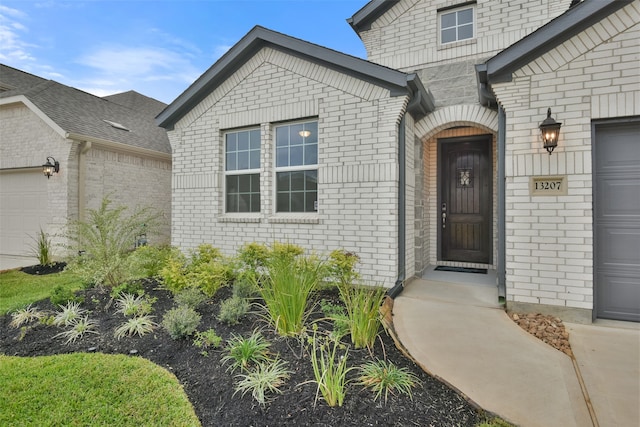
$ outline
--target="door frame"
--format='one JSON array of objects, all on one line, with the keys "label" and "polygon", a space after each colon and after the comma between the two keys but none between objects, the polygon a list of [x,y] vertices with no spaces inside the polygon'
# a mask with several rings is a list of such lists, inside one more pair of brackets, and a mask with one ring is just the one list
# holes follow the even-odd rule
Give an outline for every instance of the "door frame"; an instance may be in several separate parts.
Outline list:
[{"label": "door frame", "polygon": [[[494,168],[493,159],[493,135],[489,134],[479,134],[470,136],[437,138],[437,188],[436,222],[437,232],[437,261],[461,263],[464,264],[464,261],[449,261],[443,260],[443,239],[441,221],[441,208],[443,201],[443,190],[442,192],[444,166],[442,157],[444,154],[443,146],[456,143],[482,143],[487,145],[488,163],[489,166],[488,175],[490,181],[488,193],[489,205],[487,211],[488,216],[487,220],[488,226],[488,242],[489,262],[485,265],[492,265],[494,261],[493,247],[494,233],[494,216],[493,195],[494,179],[493,172]],[[485,263],[465,262],[468,264],[483,264]]]}]

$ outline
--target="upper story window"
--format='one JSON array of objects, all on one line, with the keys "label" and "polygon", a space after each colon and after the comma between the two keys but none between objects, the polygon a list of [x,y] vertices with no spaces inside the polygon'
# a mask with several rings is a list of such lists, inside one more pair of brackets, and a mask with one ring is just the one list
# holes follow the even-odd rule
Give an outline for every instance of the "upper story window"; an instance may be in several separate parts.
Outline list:
[{"label": "upper story window", "polygon": [[475,9],[474,5],[470,5],[454,9],[449,9],[439,12],[440,34],[440,44],[445,44],[474,38],[475,32],[474,25]]},{"label": "upper story window", "polygon": [[276,199],[276,212],[317,212],[317,178],[318,156],[318,121],[309,121],[277,126],[275,130],[276,141],[275,145]]},{"label": "upper story window", "polygon": [[225,133],[225,188],[226,212],[260,212],[260,129],[255,129]]}]

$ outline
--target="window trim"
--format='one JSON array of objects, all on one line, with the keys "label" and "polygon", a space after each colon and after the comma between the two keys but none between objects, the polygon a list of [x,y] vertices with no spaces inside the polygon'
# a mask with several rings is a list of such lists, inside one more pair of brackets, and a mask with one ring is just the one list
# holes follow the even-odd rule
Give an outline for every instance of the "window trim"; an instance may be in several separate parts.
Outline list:
[{"label": "window trim", "polygon": [[[262,198],[261,185],[260,185],[262,178],[262,151],[263,147],[262,140],[262,132],[260,126],[252,126],[250,127],[235,129],[230,129],[222,132],[223,170],[223,175],[224,177],[222,185],[223,201],[223,215],[230,217],[249,216],[255,216],[262,211]],[[241,169],[227,170],[227,148],[226,144],[227,140],[227,135],[235,133],[257,131],[258,131],[260,144],[259,153],[259,162],[260,164],[258,168]],[[247,212],[228,211],[228,207],[227,200],[228,196],[227,191],[227,176],[253,175],[258,174],[259,187],[258,192],[260,203],[257,211],[245,211]]]},{"label": "window trim", "polygon": [[[273,183],[272,187],[273,201],[272,214],[279,218],[287,217],[286,222],[297,222],[296,218],[304,222],[304,218],[317,217],[319,209],[312,211],[278,211],[278,173],[283,172],[317,171],[319,170],[319,156],[320,134],[319,121],[316,116],[297,120],[272,123],[273,157],[272,165],[273,177]],[[278,167],[277,164],[277,128],[282,127],[305,123],[312,123],[315,122],[318,133],[316,144],[316,164]],[[319,189],[316,187],[316,206],[318,206]]]},{"label": "window trim", "polygon": [[[437,10],[438,43],[439,46],[443,47],[447,47],[458,44],[467,43],[477,38],[477,23],[476,2],[474,1],[443,8]],[[456,40],[444,43],[443,40],[442,16],[446,14],[457,13],[471,8],[472,14],[472,20],[471,22],[473,26],[472,36],[464,39],[457,39],[457,31],[460,26],[456,23],[456,27],[447,27],[450,28],[456,28]]]}]

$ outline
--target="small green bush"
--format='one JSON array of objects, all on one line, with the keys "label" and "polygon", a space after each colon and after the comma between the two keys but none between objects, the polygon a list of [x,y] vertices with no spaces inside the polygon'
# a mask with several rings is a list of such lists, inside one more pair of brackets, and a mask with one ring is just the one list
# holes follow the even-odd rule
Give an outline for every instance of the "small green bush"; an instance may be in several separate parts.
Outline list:
[{"label": "small green bush", "polygon": [[217,318],[222,322],[226,323],[229,325],[234,325],[238,324],[241,318],[247,314],[250,308],[249,302],[244,298],[240,298],[235,296],[221,302],[219,314]]},{"label": "small green bush", "polygon": [[258,294],[257,277],[256,272],[252,270],[246,270],[239,274],[232,286],[232,292],[234,297],[240,298],[244,298],[249,299],[254,297]]},{"label": "small green bush", "polygon": [[199,348],[218,348],[222,343],[222,338],[216,333],[214,329],[209,329],[203,332],[195,332],[194,345]]},{"label": "small green bush", "polygon": [[55,335],[53,338],[61,337],[66,338],[66,345],[74,342],[88,333],[98,334],[99,333],[95,330],[98,325],[97,321],[90,319],[86,316],[72,320],[70,324],[71,329],[68,330]]},{"label": "small green bush", "polygon": [[156,323],[152,321],[153,316],[145,315],[141,315],[135,317],[129,318],[114,331],[114,335],[118,340],[125,336],[131,337],[136,334],[142,336],[153,331],[157,325]]},{"label": "small green bush", "polygon": [[238,252],[238,259],[250,270],[255,270],[266,265],[267,260],[269,257],[270,250],[265,244],[253,242],[243,245]]},{"label": "small green bush", "polygon": [[333,329],[332,334],[334,338],[339,339],[348,334],[349,332],[349,320],[344,307],[325,300],[320,301],[320,308],[324,315],[333,322]]},{"label": "small green bush", "polygon": [[161,272],[167,261],[172,255],[173,248],[168,245],[154,246],[149,245],[138,247],[131,255],[133,269],[137,272],[137,276],[142,277],[155,277],[160,276]]},{"label": "small green bush", "polygon": [[269,361],[269,351],[270,343],[264,338],[260,332],[256,330],[247,338],[233,334],[231,339],[228,340],[227,345],[228,354],[221,359],[223,363],[230,363],[229,369],[233,371],[239,368],[244,371],[248,371],[250,366],[260,363]]},{"label": "small green bush", "polygon": [[116,302],[118,309],[116,312],[122,314],[126,317],[136,317],[145,316],[149,314],[153,311],[153,307],[152,307],[154,300],[143,295],[136,296],[128,293],[125,293],[120,296]]},{"label": "small green bush", "polygon": [[343,250],[335,250],[330,253],[327,263],[327,267],[329,272],[329,279],[340,284],[353,284],[359,279],[359,275],[354,268],[359,261],[359,257],[354,253]]},{"label": "small green bush", "polygon": [[162,321],[162,325],[167,331],[173,339],[180,339],[193,334],[200,323],[201,319],[201,315],[197,313],[194,309],[185,306],[181,306],[170,310],[165,314]]},{"label": "small green bush", "polygon": [[191,308],[196,309],[207,300],[207,296],[199,289],[192,286],[185,288],[175,294],[174,299],[178,306],[186,306]]},{"label": "small green bush", "polygon": [[273,393],[282,393],[280,388],[290,376],[290,371],[286,368],[287,362],[279,359],[268,362],[258,363],[254,370],[238,375],[240,379],[235,388],[236,392],[242,392],[243,397],[247,392],[251,391],[252,397],[260,404],[264,406],[266,403],[266,395],[268,392]]},{"label": "small green bush", "polygon": [[191,264],[193,265],[206,264],[215,261],[220,260],[222,257],[220,250],[216,248],[209,244],[200,244],[196,250],[191,252]]},{"label": "small green bush", "polygon": [[160,272],[160,274],[164,287],[174,294],[186,288],[189,284],[187,276],[186,258],[180,251],[176,249],[171,254],[166,261]]},{"label": "small green bush", "polygon": [[65,305],[59,305],[61,311],[57,312],[52,323],[57,326],[69,326],[77,319],[81,318],[86,311],[86,310],[80,308],[80,304],[77,302],[70,301]]},{"label": "small green bush", "polygon": [[82,303],[84,298],[80,297],[76,297],[74,292],[72,290],[65,288],[61,285],[57,285],[59,286],[54,287],[49,298],[51,303],[54,305],[63,305],[69,302],[77,302]]},{"label": "small green bush", "polygon": [[124,282],[112,288],[110,294],[111,298],[117,299],[123,294],[127,293],[128,294],[136,294],[141,295],[144,291],[141,283],[137,281],[132,281],[128,282]]},{"label": "small green bush", "polygon": [[213,259],[205,263],[205,262],[194,263],[189,269],[187,277],[191,285],[199,288],[209,297],[213,297],[221,287],[228,285],[233,280],[234,274],[232,264],[224,260]]},{"label": "small green bush", "polygon": [[271,248],[270,253],[270,258],[283,258],[287,259],[291,261],[302,255],[304,253],[304,249],[301,246],[289,243],[274,242]]},{"label": "small green bush", "polygon": [[396,392],[407,395],[412,399],[411,389],[420,381],[415,375],[405,368],[399,368],[392,363],[379,359],[374,362],[369,362],[359,367],[359,384],[370,389],[376,393],[374,399],[377,400],[384,392],[385,403],[387,402],[388,394]]}]

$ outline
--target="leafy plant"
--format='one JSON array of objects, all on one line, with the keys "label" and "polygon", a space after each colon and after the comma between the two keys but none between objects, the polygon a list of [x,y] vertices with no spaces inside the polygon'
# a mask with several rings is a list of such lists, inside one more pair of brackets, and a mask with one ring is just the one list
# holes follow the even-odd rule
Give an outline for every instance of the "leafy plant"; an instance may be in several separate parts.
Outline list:
[{"label": "leafy plant", "polygon": [[24,324],[30,323],[32,321],[40,319],[44,314],[31,304],[27,305],[27,306],[17,310],[12,313],[12,321],[10,322],[10,326],[17,328]]},{"label": "leafy plant", "polygon": [[381,287],[373,287],[357,286],[344,284],[339,286],[341,297],[345,305],[349,322],[349,326],[352,342],[356,349],[365,347],[370,348],[373,344],[378,333],[381,322],[379,310],[386,293],[385,289]]},{"label": "leafy plant", "polygon": [[159,276],[168,259],[172,256],[172,252],[174,249],[168,245],[155,246],[151,245],[137,247],[131,255],[132,267],[138,273],[135,275],[142,277],[155,277]]},{"label": "leafy plant", "polygon": [[266,362],[258,363],[254,370],[238,375],[240,378],[235,388],[236,392],[242,392],[243,397],[247,392],[251,391],[252,397],[262,405],[266,405],[266,393],[282,393],[279,387],[281,387],[289,377],[290,372],[286,367],[286,361],[277,359],[271,362]]},{"label": "leafy plant", "polygon": [[385,402],[387,402],[388,394],[396,392],[407,395],[412,399],[411,389],[420,381],[415,375],[405,368],[399,368],[393,363],[378,359],[377,361],[368,362],[358,368],[359,374],[359,384],[368,388],[376,393],[374,400],[377,400],[384,392]]},{"label": "leafy plant", "polygon": [[191,265],[207,264],[213,261],[221,260],[222,255],[219,249],[214,247],[209,244],[200,244],[195,251],[192,251],[191,256]]},{"label": "leafy plant", "polygon": [[80,297],[76,297],[74,291],[61,285],[56,285],[53,289],[49,298],[50,302],[54,305],[60,305],[65,304],[68,302],[82,302],[84,298]]},{"label": "leafy plant", "polygon": [[203,332],[196,332],[194,340],[194,345],[199,348],[215,348],[220,347],[222,342],[222,338],[216,333],[214,329],[209,329]]},{"label": "leafy plant", "polygon": [[175,294],[174,299],[177,305],[190,307],[196,309],[207,300],[207,296],[199,289],[194,287],[187,287]]},{"label": "leafy plant", "polygon": [[239,274],[233,284],[232,289],[232,296],[239,298],[247,299],[255,297],[258,292],[257,281],[257,276],[255,271],[251,270],[245,270]]},{"label": "leafy plant", "polygon": [[186,257],[178,250],[176,249],[171,252],[164,265],[161,269],[160,273],[164,286],[170,291],[175,294],[185,288],[188,287],[189,283],[187,276],[187,262]]},{"label": "leafy plant", "polygon": [[335,304],[325,300],[320,301],[320,308],[324,315],[333,321],[333,328],[332,335],[335,339],[339,339],[349,333],[349,319],[343,306]]},{"label": "leafy plant", "polygon": [[238,324],[240,319],[247,314],[250,308],[248,300],[234,296],[221,302],[220,305],[220,309],[218,319],[219,320],[230,325],[234,325]]},{"label": "leafy plant", "polygon": [[232,281],[234,276],[233,272],[233,268],[227,260],[221,259],[212,259],[207,262],[196,262],[189,267],[187,277],[191,285],[195,286],[202,290],[208,297],[213,297],[221,287],[228,285]]},{"label": "leafy plant", "polygon": [[153,331],[157,325],[156,323],[152,321],[153,316],[144,315],[133,317],[128,319],[114,331],[114,335],[118,340],[125,336],[129,336],[130,337],[136,334],[142,336]]},{"label": "leafy plant", "polygon": [[228,340],[227,345],[228,354],[221,359],[223,363],[230,363],[229,369],[233,371],[239,368],[246,372],[250,366],[256,364],[269,361],[269,351],[270,343],[264,338],[260,332],[256,330],[247,338],[233,334],[231,339]]},{"label": "leafy plant", "polygon": [[52,244],[51,240],[47,234],[41,229],[36,233],[36,237],[32,237],[33,243],[30,248],[32,253],[38,260],[39,264],[44,265],[49,265],[53,263],[52,256]]},{"label": "leafy plant", "polygon": [[70,323],[71,329],[60,333],[54,336],[54,338],[61,337],[66,339],[66,345],[74,342],[88,333],[99,334],[95,330],[99,324],[86,316],[75,319]]},{"label": "leafy plant", "polygon": [[124,282],[112,288],[110,294],[111,298],[117,299],[121,297],[124,293],[132,294],[136,294],[140,295],[144,292],[142,285],[139,281],[131,281],[127,282]]},{"label": "leafy plant", "polygon": [[195,331],[201,320],[201,315],[199,314],[192,308],[184,306],[181,306],[176,308],[172,309],[165,313],[162,321],[162,325],[168,332],[173,339],[179,339],[193,334]]},{"label": "leafy plant", "polygon": [[344,354],[338,354],[338,347],[345,347],[339,341],[324,337],[318,338],[315,332],[311,339],[312,343],[311,359],[315,381],[318,386],[316,394],[316,402],[320,394],[330,407],[342,406],[346,392],[346,387],[348,382],[347,377],[348,372],[352,369],[347,367],[348,348],[345,348]]},{"label": "leafy plant", "polygon": [[116,305],[118,308],[117,313],[121,313],[126,317],[135,317],[144,316],[149,314],[153,311],[152,302],[146,296],[142,295],[135,296],[135,295],[124,293],[116,301]]},{"label": "leafy plant", "polygon": [[330,253],[327,263],[330,279],[340,284],[346,284],[350,285],[356,282],[360,276],[355,269],[355,267],[359,260],[359,257],[354,253],[343,250],[335,250]]},{"label": "leafy plant", "polygon": [[256,270],[260,267],[264,267],[269,257],[270,251],[268,247],[264,244],[254,242],[252,243],[247,243],[241,247],[237,254],[239,260],[250,270]]},{"label": "leafy plant", "polygon": [[59,305],[61,311],[56,313],[55,318],[54,316],[53,324],[57,326],[70,326],[73,322],[81,317],[86,311],[86,310],[80,308],[80,303],[71,301],[70,301],[65,305]]},{"label": "leafy plant", "polygon": [[292,261],[303,254],[304,250],[301,246],[289,243],[274,242],[272,246],[270,251],[269,258],[284,258],[290,261]]},{"label": "leafy plant", "polygon": [[312,257],[301,257],[296,259],[291,256],[293,252],[289,249],[283,249],[281,253],[270,258],[267,267],[268,272],[262,279],[259,291],[264,301],[264,307],[267,317],[281,336],[289,336],[298,335],[303,331],[307,313],[307,307],[312,293],[316,288],[324,273],[322,262]]},{"label": "leafy plant", "polygon": [[112,287],[132,278],[134,274],[129,255],[142,226],[148,231],[156,225],[158,217],[150,208],[137,209],[129,216],[125,216],[126,206],[111,207],[111,199],[104,197],[98,209],[91,209],[87,211],[87,221],[72,221],[68,227],[68,237],[71,243],[71,252],[79,255],[71,259],[67,267],[88,282]]}]

